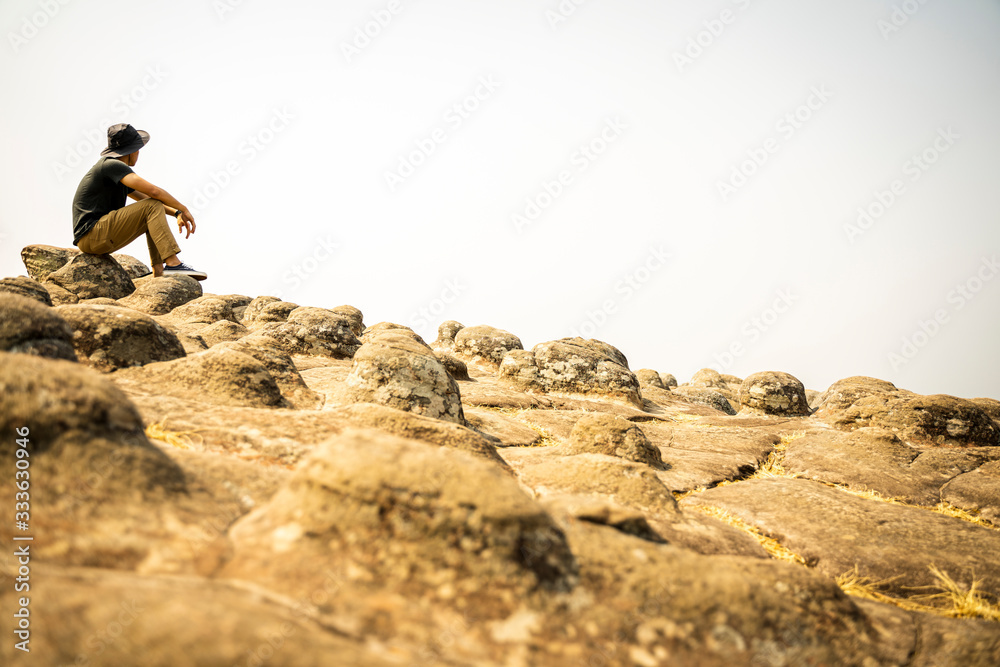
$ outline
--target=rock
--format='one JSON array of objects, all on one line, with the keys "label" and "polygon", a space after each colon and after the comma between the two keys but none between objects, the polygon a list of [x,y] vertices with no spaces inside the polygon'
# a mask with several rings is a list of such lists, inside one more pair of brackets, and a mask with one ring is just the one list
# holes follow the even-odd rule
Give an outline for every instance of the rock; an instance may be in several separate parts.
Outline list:
[{"label": "rock", "polygon": [[323,356],[335,359],[350,358],[354,356],[361,344],[351,330],[351,322],[345,318],[330,311],[318,308],[297,307],[288,314],[286,321],[261,324],[262,319],[281,313],[288,304],[279,302],[266,305],[257,319],[252,320],[248,328],[255,332],[245,340],[249,343],[260,338],[270,339],[274,345],[291,354]]},{"label": "rock", "polygon": [[300,307],[296,304],[282,301],[274,297],[257,297],[247,306],[241,323],[252,331],[259,329],[266,325],[286,322],[291,312]]},{"label": "rock", "polygon": [[365,329],[360,338],[361,344],[365,343],[377,337],[381,334],[390,331],[407,337],[426,347],[426,344],[422,337],[409,327],[389,322],[380,322]]},{"label": "rock", "polygon": [[985,464],[973,471],[958,475],[942,487],[940,496],[943,501],[960,508],[967,510],[1000,527],[1000,459]]},{"label": "rock", "polygon": [[[933,506],[940,502],[942,487],[957,476],[975,470],[987,460],[989,450],[922,450],[906,445],[891,431],[870,427],[859,429],[848,434],[834,431],[811,432],[789,444],[782,465],[790,473],[825,482],[845,485],[858,491],[873,490],[884,496],[910,503]],[[1000,461],[1000,450],[992,455]]]},{"label": "rock", "polygon": [[659,373],[650,369],[641,369],[635,372],[636,377],[640,384],[641,385],[648,385],[663,389],[667,388],[664,385]]},{"label": "rock", "polygon": [[733,407],[728,398],[717,390],[704,387],[682,385],[676,387],[671,390],[672,395],[681,400],[697,405],[702,405],[716,409],[728,415],[735,415],[737,412]]},{"label": "rock", "polygon": [[104,306],[121,307],[117,300],[103,297],[88,299],[78,301],[77,304],[81,305],[98,306]]},{"label": "rock", "polygon": [[663,388],[667,389],[671,389],[678,386],[677,380],[674,375],[670,374],[665,374],[661,373],[660,375]]},{"label": "rock", "polygon": [[237,322],[241,322],[247,308],[252,301],[251,297],[239,294],[215,295],[203,294],[203,296],[214,296],[227,302],[232,309]]},{"label": "rock", "polygon": [[73,305],[80,301],[79,297],[58,285],[51,283],[41,283],[50,296],[53,305]]},{"label": "rock", "polygon": [[116,306],[71,305],[57,307],[56,312],[69,323],[73,330],[72,341],[78,360],[102,372],[110,372],[118,369],[175,359],[185,356],[184,348],[175,335],[165,329],[149,316],[133,310]]},{"label": "rock", "polygon": [[602,454],[648,465],[657,470],[664,470],[665,466],[659,449],[654,447],[638,425],[621,417],[603,414],[594,414],[585,416],[578,420],[571,433],[565,451],[569,454]]},{"label": "rock", "polygon": [[119,300],[119,305],[152,315],[164,315],[184,304],[202,296],[202,289],[198,281],[188,276],[171,276],[169,277],[152,277],[141,279],[137,284],[135,292],[126,297]]},{"label": "rock", "polygon": [[642,409],[643,404],[638,381],[628,368],[627,360],[622,353],[615,348],[603,342],[578,338],[568,338],[536,345],[531,351],[516,350],[507,354],[500,366],[499,377],[506,384],[520,390],[553,393],[587,394],[627,401]]},{"label": "rock", "polygon": [[267,504],[238,521],[230,532],[235,545],[234,555],[221,574],[228,578],[252,579],[276,587],[294,596],[314,590],[322,581],[322,571],[350,564],[370,588],[397,590],[404,585],[418,596],[458,595],[476,601],[477,610],[500,619],[515,610],[521,596],[540,587],[547,590],[569,590],[573,585],[576,565],[562,533],[550,516],[521,490],[516,481],[491,464],[447,448],[435,447],[373,431],[353,430],[325,442],[301,465],[287,485]]},{"label": "rock", "polygon": [[571,518],[611,527],[625,534],[634,536],[644,540],[660,543],[666,541],[651,526],[646,517],[642,512],[615,504],[606,500],[584,496],[567,495],[547,497],[541,504],[554,516],[565,515]]},{"label": "rock", "polygon": [[287,407],[287,403],[273,377],[261,363],[249,355],[230,349],[211,348],[176,360],[152,363],[140,368],[124,369],[117,372],[112,376],[116,383],[131,389],[144,388],[148,392],[221,405],[268,408]]},{"label": "rock", "polygon": [[511,472],[509,465],[497,454],[494,439],[460,425],[372,403],[360,403],[335,410],[333,414],[346,420],[359,427],[377,429],[398,437],[406,438],[461,451],[478,458],[489,461],[506,471]]},{"label": "rock", "polygon": [[63,248],[45,245],[29,245],[22,249],[21,257],[29,276],[39,282],[43,282],[52,273],[61,268],[81,252],[74,248]]},{"label": "rock", "polygon": [[[300,409],[320,409],[325,402],[324,397],[308,387],[288,354],[279,348],[272,346],[247,344],[240,341],[224,342],[216,345],[211,349],[230,349],[252,357],[264,366],[274,380],[282,394],[291,406]],[[215,324],[227,323],[233,326],[242,326],[224,320]]]},{"label": "rock", "polygon": [[237,319],[228,300],[213,296],[204,295],[176,307],[169,313],[169,317],[177,322],[190,323],[199,323],[207,325],[222,321],[229,321],[237,324]]},{"label": "rock", "polygon": [[455,380],[466,381],[471,381],[467,365],[461,360],[449,353],[440,351],[434,351],[434,355],[442,364],[448,372]]},{"label": "rock", "polygon": [[0,279],[0,293],[8,293],[32,299],[48,306],[52,306],[52,300],[48,291],[39,283],[29,278],[22,276]]},{"label": "rock", "polygon": [[438,329],[438,337],[430,346],[436,350],[453,350],[455,343],[455,337],[465,326],[458,322],[453,320],[442,322]]},{"label": "rock", "polygon": [[844,410],[851,406],[858,399],[872,395],[898,392],[896,386],[890,382],[864,376],[854,376],[839,380],[831,385],[820,397],[818,405],[818,413],[821,415],[828,412]]},{"label": "rock", "polygon": [[74,294],[80,299],[102,297],[121,299],[133,293],[136,289],[130,277],[110,255],[92,255],[80,253],[69,260],[65,265],[46,276],[45,280],[61,287]]},{"label": "rock", "polygon": [[235,341],[249,334],[249,330],[241,324],[226,320],[221,320],[196,330],[193,332],[204,341],[209,348],[221,342]]},{"label": "rock", "polygon": [[72,340],[73,332],[69,324],[50,307],[44,305],[33,299],[8,293],[0,293],[0,351],[76,361]]},{"label": "rock", "polygon": [[979,406],[967,400],[945,395],[925,396],[904,392],[874,394],[857,399],[850,407],[841,412],[827,412],[825,417],[835,427],[844,430],[852,430],[869,426],[886,428],[896,433],[906,442],[920,446],[966,447],[1000,446],[1000,427]]},{"label": "rock", "polygon": [[466,420],[470,427],[480,432],[499,440],[498,446],[509,447],[529,447],[538,444],[542,439],[542,435],[522,422],[492,410],[472,407],[465,407],[464,412]]},{"label": "rock", "polygon": [[462,327],[455,335],[453,350],[454,354],[468,363],[488,369],[493,370],[497,369],[505,354],[511,350],[523,350],[523,345],[518,337],[506,331],[489,326]]},{"label": "rock", "polygon": [[692,386],[722,389],[728,388],[719,371],[709,368],[702,368],[693,375],[689,384]]},{"label": "rock", "polygon": [[129,255],[116,253],[111,255],[114,260],[123,268],[130,278],[135,279],[144,277],[152,274],[151,268],[138,259]]},{"label": "rock", "polygon": [[813,481],[781,478],[750,480],[685,497],[680,506],[700,505],[720,508],[753,525],[802,557],[820,572],[832,578],[857,569],[860,575],[883,583],[884,589],[897,596],[906,597],[925,592],[917,588],[938,583],[928,566],[935,565],[967,589],[973,576],[981,581],[979,589],[993,597],[1000,593],[1000,564],[992,556],[1000,547],[1000,533],[923,509],[864,499]]},{"label": "rock", "polygon": [[1000,423],[1000,401],[989,398],[974,398],[969,401],[981,409],[991,418],[996,422]]},{"label": "rock", "polygon": [[351,322],[351,331],[356,336],[360,336],[365,329],[363,321],[363,315],[362,311],[355,307],[348,305],[343,305],[331,309],[331,312],[346,318]]},{"label": "rock", "polygon": [[377,336],[357,350],[344,392],[344,400],[355,403],[375,403],[464,425],[464,417],[458,385],[428,347],[405,335],[390,330]]},{"label": "rock", "polygon": [[740,388],[738,401],[743,409],[754,414],[789,416],[806,416],[811,413],[805,394],[805,389],[799,380],[787,373],[767,371],[754,374],[746,378]]}]

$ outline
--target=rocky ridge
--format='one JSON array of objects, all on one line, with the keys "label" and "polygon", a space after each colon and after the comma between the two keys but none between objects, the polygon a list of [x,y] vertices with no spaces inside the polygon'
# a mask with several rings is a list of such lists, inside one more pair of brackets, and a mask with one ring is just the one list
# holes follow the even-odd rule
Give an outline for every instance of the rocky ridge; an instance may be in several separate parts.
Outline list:
[{"label": "rocky ridge", "polygon": [[[685,383],[654,369],[631,370],[625,354],[606,342],[576,338],[543,342],[526,351],[517,336],[498,327],[445,322],[431,345],[405,326],[384,322],[366,328],[360,309],[307,307],[270,297],[204,294],[192,279],[145,277],[141,262],[125,256],[84,257],[72,250],[30,245],[22,253],[29,276],[0,280],[0,421],[6,434],[30,430],[33,650],[49,664],[284,665],[1000,665],[1000,401],[917,395],[878,378],[848,377],[814,393],[788,373],[767,371],[743,379],[705,369]],[[6,507],[14,503],[15,438],[0,443],[4,470],[0,494]],[[15,561],[0,557],[2,608],[14,608]],[[10,638],[0,646],[0,660],[14,664]],[[0,539],[11,545],[13,525],[0,523]]]}]

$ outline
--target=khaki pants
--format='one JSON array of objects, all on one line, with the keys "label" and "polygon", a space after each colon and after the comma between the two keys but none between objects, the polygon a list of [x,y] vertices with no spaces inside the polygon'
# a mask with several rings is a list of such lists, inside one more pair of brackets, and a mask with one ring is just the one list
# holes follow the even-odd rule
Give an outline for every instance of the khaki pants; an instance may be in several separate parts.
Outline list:
[{"label": "khaki pants", "polygon": [[147,199],[111,212],[102,217],[92,229],[77,244],[80,250],[88,254],[107,254],[122,249],[144,233],[147,239],[151,263],[155,266],[163,263],[165,259],[180,252],[169,225],[162,202],[152,199]]}]

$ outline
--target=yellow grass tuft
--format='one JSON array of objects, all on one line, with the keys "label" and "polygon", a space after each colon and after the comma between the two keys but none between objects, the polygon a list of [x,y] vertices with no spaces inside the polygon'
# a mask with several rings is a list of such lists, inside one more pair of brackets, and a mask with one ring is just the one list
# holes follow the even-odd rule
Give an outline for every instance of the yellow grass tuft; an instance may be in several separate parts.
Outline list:
[{"label": "yellow grass tuft", "polygon": [[945,572],[933,565],[929,568],[939,582],[940,593],[929,595],[927,599],[941,599],[950,605],[945,614],[957,618],[980,618],[1000,623],[1000,606],[986,597],[978,590],[981,580],[974,579],[966,591]]},{"label": "yellow grass tuft", "polygon": [[987,520],[986,520],[975,514],[942,501],[936,506],[930,509],[941,514],[966,521],[977,525],[995,530],[1000,530],[1000,527]]},{"label": "yellow grass tuft", "polygon": [[804,566],[808,566],[807,560],[785,547],[776,540],[764,534],[756,527],[731,514],[727,511],[719,508],[700,505],[696,508],[707,515],[717,519],[754,537],[771,557],[778,560],[797,563]]},{"label": "yellow grass tuft", "polygon": [[192,449],[192,436],[201,437],[194,431],[186,431],[182,432],[172,431],[165,428],[165,419],[157,423],[149,424],[144,431],[147,438],[158,440],[176,448],[188,450]]}]

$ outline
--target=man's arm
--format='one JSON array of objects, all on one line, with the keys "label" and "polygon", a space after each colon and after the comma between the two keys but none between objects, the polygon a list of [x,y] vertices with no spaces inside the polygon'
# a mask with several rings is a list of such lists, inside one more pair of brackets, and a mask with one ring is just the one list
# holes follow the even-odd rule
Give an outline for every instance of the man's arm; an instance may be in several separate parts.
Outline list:
[{"label": "man's arm", "polygon": [[188,208],[181,203],[169,193],[140,177],[133,172],[123,177],[120,182],[134,191],[129,196],[135,200],[139,201],[150,198],[161,201],[167,209],[168,213],[172,214],[176,211],[180,211],[184,217],[178,217],[178,224],[188,228],[186,238],[195,231],[195,221]]}]

